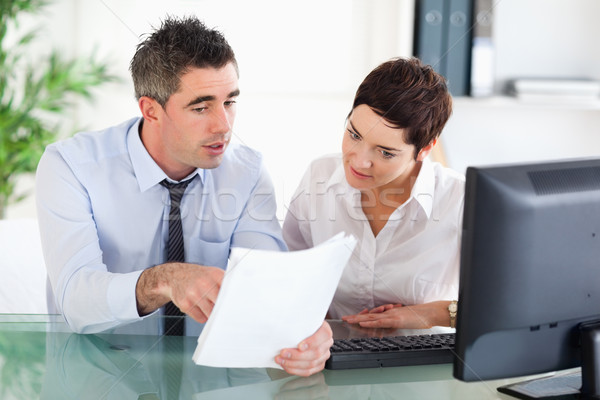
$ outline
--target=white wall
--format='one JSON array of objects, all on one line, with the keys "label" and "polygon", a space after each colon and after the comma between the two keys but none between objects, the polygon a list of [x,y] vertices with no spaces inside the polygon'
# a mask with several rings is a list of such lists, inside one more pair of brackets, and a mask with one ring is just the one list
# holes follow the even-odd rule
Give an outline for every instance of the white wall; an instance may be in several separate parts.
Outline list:
[{"label": "white wall", "polygon": [[501,98],[492,98],[483,100],[459,99],[455,102],[455,110],[444,131],[442,138],[449,164],[456,170],[464,172],[469,165],[483,165],[585,157],[598,157],[600,153],[600,105],[595,105],[590,107],[565,105],[523,104],[513,99]]},{"label": "white wall", "polygon": [[[525,162],[556,159],[600,156],[600,99],[589,103],[579,103],[549,100],[536,102],[523,102],[509,97],[495,97],[484,99],[456,98],[454,112],[444,131],[442,138],[449,164],[463,173],[467,166],[516,162]],[[597,21],[600,14],[600,0],[502,0],[495,1],[493,33],[495,52],[495,63],[496,93],[501,94],[508,80],[526,77],[561,78],[590,78],[600,81],[600,53],[597,40],[600,35],[600,25]]]},{"label": "white wall", "polygon": [[[76,125],[88,129],[101,129],[138,114],[128,71],[128,64],[141,35],[150,31],[166,15],[198,15],[207,25],[221,29],[236,51],[241,71],[240,83],[242,91],[234,133],[236,139],[260,150],[264,155],[275,185],[280,218],[307,164],[321,154],[339,151],[343,126],[357,85],[374,66],[394,56],[411,55],[413,0],[56,0],[43,15],[28,20],[29,24],[39,24],[45,27],[39,49],[58,45],[66,54],[87,54],[94,48],[110,60],[113,72],[122,77],[122,83],[106,85],[97,91],[94,105],[82,104],[71,118]],[[583,107],[571,105],[547,106],[542,104],[524,105],[510,98],[456,99],[454,112],[441,138],[450,166],[462,172],[469,165],[596,155],[600,146],[600,106]],[[495,0],[494,38],[496,46],[495,73],[499,89],[507,79],[522,76],[588,76],[600,80],[600,57],[595,40],[600,34],[600,24],[594,23],[600,13],[598,0]],[[8,209],[8,218],[35,216],[34,201],[30,199]],[[32,188],[32,179],[26,178],[20,183],[23,190]]]},{"label": "white wall", "polygon": [[[111,61],[112,71],[122,77],[123,83],[106,85],[95,91],[96,97],[93,104],[82,104],[73,118],[77,126],[89,129],[101,129],[139,114],[128,72],[128,65],[141,35],[151,31],[167,15],[198,15],[209,27],[216,27],[224,33],[236,53],[240,68],[240,86],[242,93],[238,102],[238,114],[234,130],[234,139],[262,151],[275,184],[280,219],[285,216],[285,207],[309,162],[322,154],[339,151],[345,118],[349,110],[355,89],[366,74],[379,63],[397,55],[411,55],[413,0],[305,0],[301,2],[285,0],[170,0],[58,0],[40,17],[33,20],[45,25],[44,41],[58,45],[66,54],[87,54],[93,49]],[[35,216],[34,199],[30,199],[8,209],[8,218]],[[23,178],[21,187],[24,191],[32,187],[32,178]],[[397,21],[407,21],[399,26]]]}]

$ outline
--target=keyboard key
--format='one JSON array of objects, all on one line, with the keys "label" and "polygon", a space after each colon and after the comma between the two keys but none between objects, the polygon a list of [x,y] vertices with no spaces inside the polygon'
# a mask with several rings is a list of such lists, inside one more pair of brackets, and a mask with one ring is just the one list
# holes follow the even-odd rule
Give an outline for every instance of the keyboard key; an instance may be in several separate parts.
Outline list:
[{"label": "keyboard key", "polygon": [[336,339],[331,349],[331,357],[326,363],[325,368],[330,369],[371,368],[430,364],[452,363],[455,333],[445,333],[443,334],[400,336],[377,338]]}]

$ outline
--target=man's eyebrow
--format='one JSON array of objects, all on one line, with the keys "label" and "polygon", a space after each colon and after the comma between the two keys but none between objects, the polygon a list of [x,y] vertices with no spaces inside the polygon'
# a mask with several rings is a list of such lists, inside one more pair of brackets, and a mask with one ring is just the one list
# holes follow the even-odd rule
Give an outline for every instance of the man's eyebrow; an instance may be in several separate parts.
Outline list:
[{"label": "man's eyebrow", "polygon": [[[212,95],[207,95],[209,96],[199,96],[189,102],[186,106],[187,107],[204,102],[211,101],[215,101],[216,97]],[[241,90],[237,89],[228,94],[228,98],[236,97],[240,95],[240,91]]]},{"label": "man's eyebrow", "polygon": [[187,107],[204,102],[211,101],[215,100],[215,96],[210,95],[208,96],[199,96],[189,102],[186,106]]}]

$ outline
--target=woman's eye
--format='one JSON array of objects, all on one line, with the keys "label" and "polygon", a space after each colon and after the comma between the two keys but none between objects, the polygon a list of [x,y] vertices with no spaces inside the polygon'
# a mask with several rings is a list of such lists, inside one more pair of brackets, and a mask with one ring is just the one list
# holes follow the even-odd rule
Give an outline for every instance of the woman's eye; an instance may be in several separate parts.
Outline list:
[{"label": "woman's eye", "polygon": [[381,150],[381,153],[384,158],[389,159],[395,157],[395,154],[389,152],[384,150]]},{"label": "woman's eye", "polygon": [[348,130],[349,135],[351,139],[356,140],[358,140],[362,137],[356,133],[352,131]]}]

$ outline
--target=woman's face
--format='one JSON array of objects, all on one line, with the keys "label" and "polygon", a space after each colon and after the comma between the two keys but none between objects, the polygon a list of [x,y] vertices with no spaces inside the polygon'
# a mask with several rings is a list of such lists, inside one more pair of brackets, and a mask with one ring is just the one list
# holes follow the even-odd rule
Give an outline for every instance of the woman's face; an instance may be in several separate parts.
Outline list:
[{"label": "woman's face", "polygon": [[404,138],[405,130],[388,126],[388,122],[376,113],[368,106],[363,104],[356,107],[348,118],[342,144],[343,160],[346,179],[351,186],[361,191],[390,188],[394,189],[405,188],[411,176],[416,175],[421,162],[431,151],[426,148],[421,151],[415,160],[415,146],[405,143]]}]

